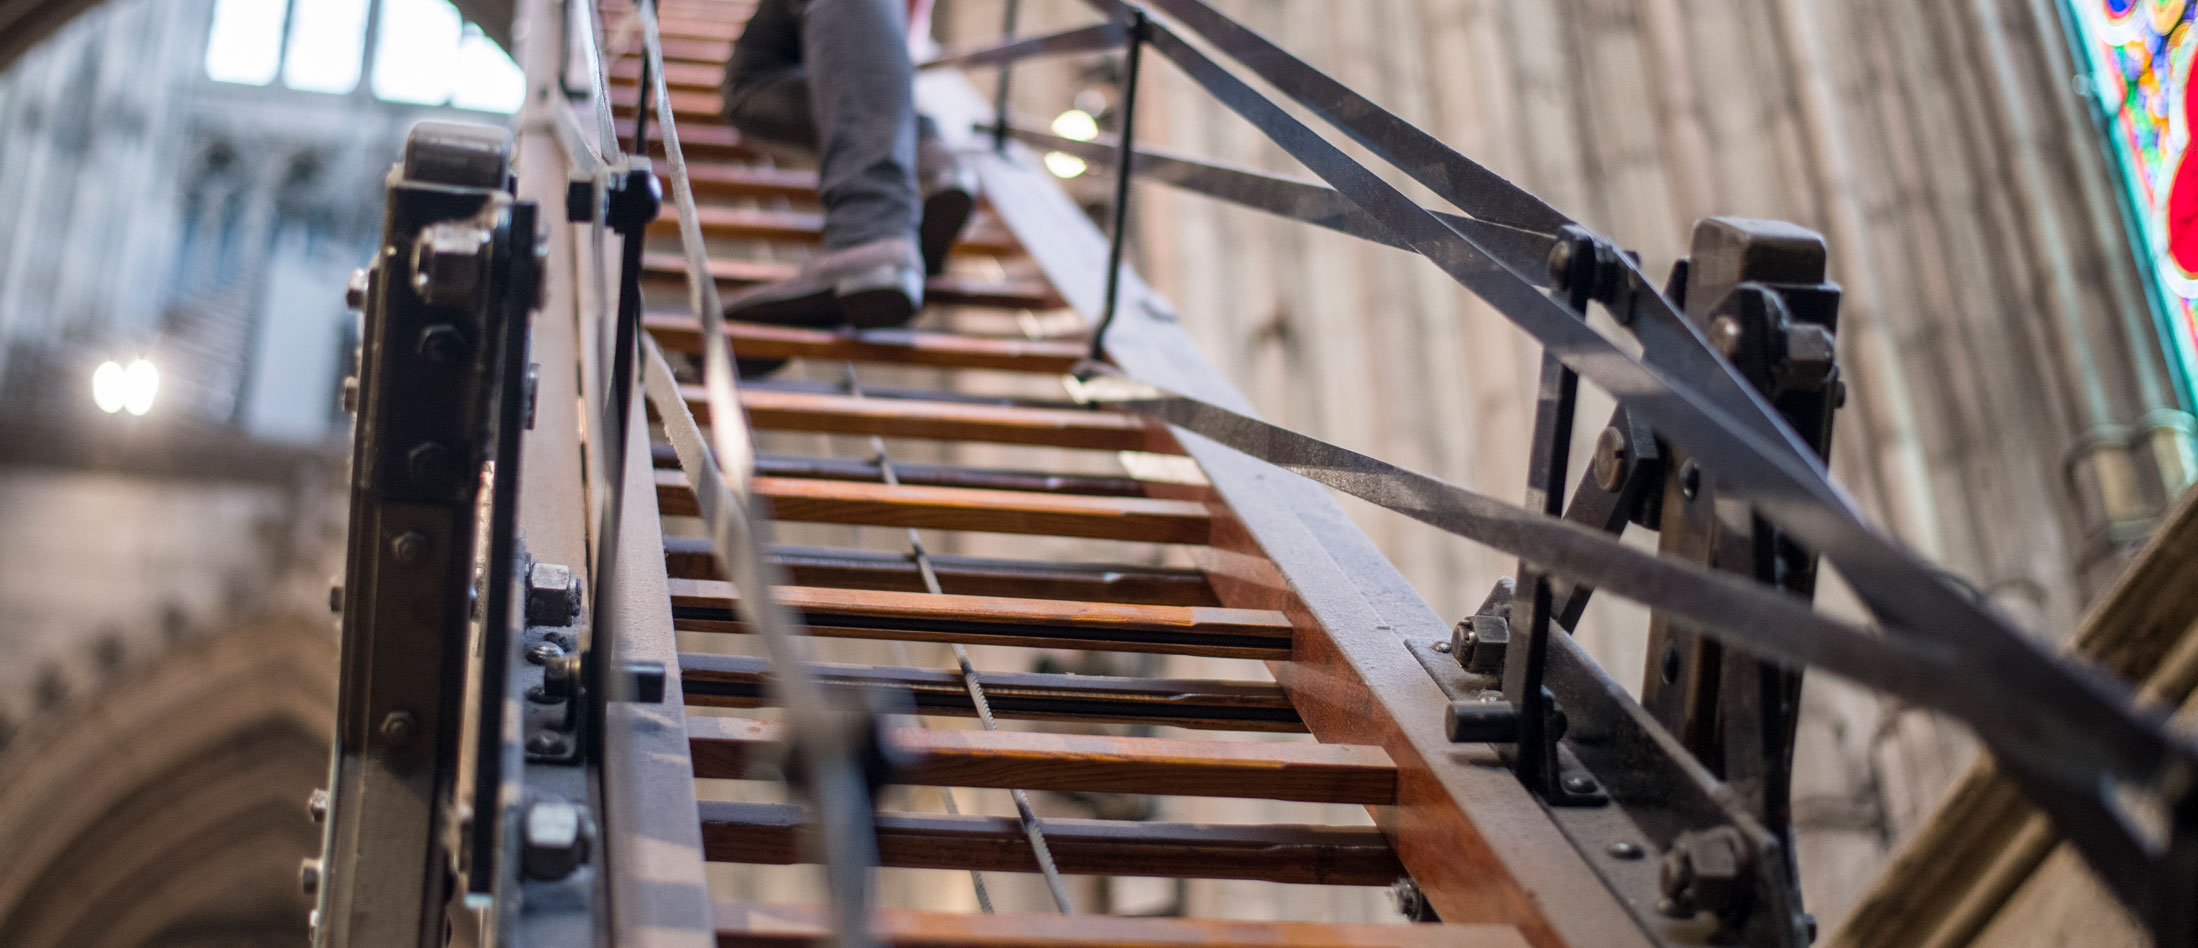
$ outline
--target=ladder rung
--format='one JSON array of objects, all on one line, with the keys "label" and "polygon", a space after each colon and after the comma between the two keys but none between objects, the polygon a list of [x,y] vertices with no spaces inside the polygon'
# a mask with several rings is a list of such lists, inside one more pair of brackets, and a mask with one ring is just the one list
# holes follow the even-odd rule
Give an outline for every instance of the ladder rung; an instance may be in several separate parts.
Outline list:
[{"label": "ladder rung", "polygon": [[[981,672],[979,678],[994,714],[999,718],[1160,725],[1199,729],[1303,732],[1305,727],[1285,693],[1274,683],[1201,679],[1158,679],[1041,673]],[[908,695],[918,713],[975,716],[965,684],[957,670],[821,663],[812,666],[824,683],[882,689]],[[769,662],[761,658],[684,652],[680,657],[682,690],[688,705],[750,709],[769,706]]]},{"label": "ladder rung", "polygon": [[[1042,310],[1060,308],[1064,302],[1050,287],[1039,281],[995,283],[948,275],[931,277],[927,282],[926,301],[931,304]],[[732,291],[750,285],[782,280],[795,275],[799,269],[796,264],[730,259],[713,259],[709,262],[710,274]],[[686,267],[685,258],[671,253],[644,254],[644,276],[661,283],[675,281],[684,286]],[[682,129],[683,146],[686,132]],[[727,138],[738,139],[728,133]]]},{"label": "ladder rung", "polygon": [[[671,88],[670,93],[675,117],[679,123],[679,131],[684,145],[690,127],[723,123],[722,100],[719,95],[705,91],[685,91]],[[637,90],[631,85],[618,85],[609,89],[614,118],[629,119],[633,116]],[[659,117],[653,110],[653,95],[652,91],[651,125],[655,125]]]},{"label": "ladder rung", "polygon": [[[1199,545],[1209,541],[1212,523],[1205,505],[1196,502],[1145,498],[1098,497],[1034,492],[914,486],[809,479],[755,477],[751,490],[769,501],[773,517],[786,521],[969,531]],[[681,471],[656,471],[659,509],[665,515],[692,516],[700,513],[691,488]]]},{"label": "ladder rung", "polygon": [[[808,358],[968,369],[987,369],[1065,375],[1087,356],[1087,346],[1072,342],[998,339],[909,330],[874,330],[858,334],[733,322],[726,324],[728,342],[736,354],[752,359]],[[703,349],[700,323],[686,313],[645,313],[643,326],[667,350],[699,355]]]},{"label": "ladder rung", "polygon": [[[1203,607],[1191,607],[804,587],[778,587],[773,598],[802,615],[810,633],[830,637],[1140,652],[1215,657],[1280,660],[1289,658],[1292,631],[1288,618],[1278,611]],[[714,580],[669,579],[674,627],[686,631],[741,632],[747,628],[736,612],[740,595],[732,584]]]},{"label": "ladder rung", "polygon": [[689,180],[698,199],[737,197],[758,198],[780,198],[792,201],[813,202],[817,200],[818,176],[813,170],[778,168],[719,162],[697,162],[689,165]]},{"label": "ladder rung", "polygon": [[[1202,570],[1107,563],[1057,563],[933,554],[931,563],[944,591],[951,594],[1129,602],[1186,606],[1215,606],[1220,604]],[[858,588],[918,592],[926,589],[916,566],[905,553],[881,550],[779,547],[771,557],[789,572],[789,582],[800,586]],[[683,579],[722,579],[709,539],[696,537],[666,537],[667,574]]]},{"label": "ladder rung", "polygon": [[[880,942],[900,948],[1527,948],[1529,943],[1511,926],[1492,924],[1347,923],[1248,921],[1195,918],[1038,914],[982,914],[881,909],[871,913],[871,930]],[[715,905],[718,948],[818,948],[829,943],[829,928],[821,912],[810,907],[734,902]]]},{"label": "ladder rung", "polygon": [[[716,92],[722,86],[724,75],[723,65],[683,62],[667,62],[664,75],[667,85],[674,91]],[[633,87],[639,82],[642,61],[635,57],[625,57],[605,68],[606,84],[612,87]]]},{"label": "ladder rung", "polygon": [[[1093,496],[1145,496],[1149,482],[1125,476],[1073,474],[941,464],[894,462],[894,472],[900,483],[911,485],[1047,492]],[[755,458],[755,473],[760,476],[828,479],[850,481],[883,482],[882,470],[876,462],[855,458],[765,454]],[[669,444],[652,444],[652,462],[656,468],[669,469],[678,467],[677,455]]]},{"label": "ladder rung", "polygon": [[[1108,411],[977,404],[956,401],[869,397],[745,387],[739,397],[753,429],[1003,443],[1094,450],[1180,454],[1180,449],[1166,429],[1137,415]],[[682,386],[679,391],[700,424],[708,424],[711,418],[705,392],[700,386]]]},{"label": "ladder rung", "polygon": [[[722,124],[681,122],[679,132],[683,157],[689,160],[714,162],[755,160],[761,155],[745,143],[737,132]],[[650,156],[660,161],[665,160],[660,122],[656,122],[652,113],[648,149]],[[633,129],[631,118],[619,118],[614,121],[614,128],[624,146],[630,148]]]},{"label": "ladder rung", "polygon": [[[1387,886],[1407,876],[1380,831],[1374,828],[1294,824],[1199,824],[1047,818],[1043,822],[1048,846],[1060,871],[1072,874],[1238,879],[1303,884]],[[875,817],[879,863],[883,867],[1038,872],[1027,836],[1014,817],[881,813]],[[785,804],[707,802],[701,803],[704,856],[710,861],[778,865],[803,864],[813,855],[806,808]]]},{"label": "ladder rung", "polygon": [[[965,729],[902,728],[891,732],[892,743],[900,752],[892,781],[906,785],[1225,797],[1345,804],[1388,805],[1396,803],[1396,769],[1387,754],[1379,748],[1357,745],[1151,738]],[[778,724],[755,719],[693,715],[686,722],[697,778],[750,779],[753,765],[772,758],[767,750],[779,740]]]},{"label": "ladder rung", "polygon": [[[697,223],[704,236],[709,238],[814,243],[822,239],[823,218],[821,214],[807,211],[769,210],[704,205],[697,208]],[[953,248],[958,252],[997,255],[1019,253],[1022,247],[992,219],[980,217],[956,241]],[[677,235],[679,228],[676,205],[665,204],[652,225],[652,233],[659,235]]]}]

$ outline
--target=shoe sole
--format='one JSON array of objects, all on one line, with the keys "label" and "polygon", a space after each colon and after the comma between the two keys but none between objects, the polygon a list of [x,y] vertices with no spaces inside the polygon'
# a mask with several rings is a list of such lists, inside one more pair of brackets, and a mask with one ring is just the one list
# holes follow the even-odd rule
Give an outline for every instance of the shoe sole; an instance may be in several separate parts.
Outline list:
[{"label": "shoe sole", "polygon": [[976,195],[965,189],[954,187],[933,193],[924,200],[919,228],[919,245],[927,274],[938,275],[944,272],[947,259],[953,244],[958,240],[974,211]]},{"label": "shoe sole", "polygon": [[887,266],[843,277],[835,285],[833,291],[839,307],[843,324],[859,330],[894,328],[905,325],[914,319],[920,308],[923,276],[904,267]]}]

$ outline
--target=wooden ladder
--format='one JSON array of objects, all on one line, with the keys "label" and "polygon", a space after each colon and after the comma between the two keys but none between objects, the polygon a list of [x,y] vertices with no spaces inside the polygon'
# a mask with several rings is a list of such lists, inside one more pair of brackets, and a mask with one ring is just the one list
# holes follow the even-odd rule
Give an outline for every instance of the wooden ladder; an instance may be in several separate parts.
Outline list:
[{"label": "wooden ladder", "polygon": [[[1089,308],[1103,270],[1091,256],[1091,226],[1028,161],[978,155],[989,195],[914,328],[858,334],[733,324],[730,343],[743,359],[796,359],[797,371],[742,382],[740,402],[762,449],[752,483],[787,533],[893,542],[776,547],[792,585],[771,591],[821,638],[1017,648],[979,652],[978,680],[998,730],[956,726],[979,710],[953,664],[826,662],[819,669],[830,683],[900,695],[913,705],[889,739],[905,756],[892,778],[903,786],[1260,799],[1363,806],[1373,825],[1042,818],[1038,823],[1059,873],[1373,886],[1410,883],[1442,922],[1363,923],[881,910],[875,928],[887,944],[1018,946],[1633,945],[1643,937],[1576,852],[1487,747],[1452,745],[1441,735],[1442,694],[1406,644],[1448,634],[1319,489],[1209,445],[1186,445],[1160,424],[1075,403],[1067,374],[1087,352],[1086,323],[1060,311]],[[814,174],[769,166],[718,118],[721,68],[750,5],[729,0],[678,0],[661,11],[666,69],[715,279],[725,293],[792,273],[799,248],[819,238]],[[668,443],[655,443],[649,460],[670,612],[681,645],[675,664],[694,779],[739,780],[775,777],[778,729],[767,708],[768,662],[743,652],[738,590],[724,580],[695,522],[696,496]],[[877,846],[882,867],[1034,874],[1042,866],[1016,816],[880,811]],[[703,802],[698,805],[702,854],[711,862],[785,866],[809,859],[807,810],[778,802]],[[644,262],[652,301],[643,329],[676,364],[701,354],[701,329],[684,309],[686,269],[668,200]],[[1109,353],[1148,378],[1169,362],[1179,385],[1202,370],[1157,297],[1133,281]],[[714,891],[718,945],[807,945],[824,933],[822,908],[733,901]],[[641,70],[638,41],[605,51],[615,117],[630,134]],[[1250,660],[1204,666],[1246,670],[1240,679],[1069,673],[1065,667],[1197,668],[1188,658]],[[914,528],[929,542],[983,551],[930,554],[936,592],[897,528]],[[1063,561],[1106,543],[1141,554],[1104,562]],[[1107,653],[1184,657],[1081,665],[1064,656]],[[682,392],[698,422],[710,423],[699,386]],[[626,8],[606,4],[604,35],[617,37]]]}]

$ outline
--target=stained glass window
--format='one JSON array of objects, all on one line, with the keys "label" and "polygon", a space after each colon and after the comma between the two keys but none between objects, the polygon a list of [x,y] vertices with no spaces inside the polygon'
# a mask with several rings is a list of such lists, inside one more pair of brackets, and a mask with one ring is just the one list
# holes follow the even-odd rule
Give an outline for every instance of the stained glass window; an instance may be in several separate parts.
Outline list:
[{"label": "stained glass window", "polygon": [[2187,395],[2198,359],[2198,191],[2198,160],[2185,161],[2194,119],[2198,119],[2198,86],[2192,83],[2193,53],[2198,50],[2198,0],[2068,0],[2077,56],[2107,133],[2107,150],[2117,165],[2127,201],[2133,241],[2149,273],[2165,319],[2163,342]]}]

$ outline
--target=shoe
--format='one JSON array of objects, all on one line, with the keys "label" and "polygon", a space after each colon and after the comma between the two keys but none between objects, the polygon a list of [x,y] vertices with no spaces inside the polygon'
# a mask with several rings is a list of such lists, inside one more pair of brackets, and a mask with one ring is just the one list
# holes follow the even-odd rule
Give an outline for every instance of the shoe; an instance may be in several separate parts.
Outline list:
[{"label": "shoe", "polygon": [[934,136],[919,138],[916,164],[919,188],[923,201],[919,231],[919,241],[926,273],[934,276],[944,272],[949,252],[972,216],[978,184],[975,174],[943,140]]},{"label": "shoe", "polygon": [[[896,236],[829,251],[812,259],[798,274],[782,281],[753,288],[732,298],[724,308],[727,320],[806,328],[832,328],[847,326],[863,330],[904,326],[920,311],[924,284],[923,262],[914,240]],[[738,360],[742,376],[766,374],[784,365],[785,360]]]}]

